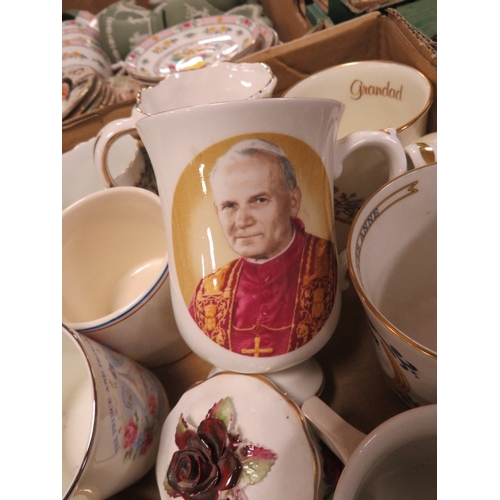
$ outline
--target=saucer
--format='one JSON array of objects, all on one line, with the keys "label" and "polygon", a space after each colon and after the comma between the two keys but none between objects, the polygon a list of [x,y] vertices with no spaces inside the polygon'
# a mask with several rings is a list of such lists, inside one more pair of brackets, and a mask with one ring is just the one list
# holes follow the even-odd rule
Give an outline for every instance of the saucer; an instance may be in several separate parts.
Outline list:
[{"label": "saucer", "polygon": [[125,59],[125,66],[128,73],[138,79],[159,82],[169,73],[188,70],[202,67],[222,61],[231,60],[253,51],[261,31],[261,27],[246,16],[216,16],[197,19],[173,26],[157,33],[136,47]]}]

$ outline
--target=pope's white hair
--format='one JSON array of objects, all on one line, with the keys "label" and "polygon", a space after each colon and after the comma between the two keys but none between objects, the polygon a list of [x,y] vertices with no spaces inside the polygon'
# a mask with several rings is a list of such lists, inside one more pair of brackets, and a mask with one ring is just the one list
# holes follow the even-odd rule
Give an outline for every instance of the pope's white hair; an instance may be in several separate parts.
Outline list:
[{"label": "pope's white hair", "polygon": [[210,180],[212,181],[218,168],[222,165],[240,160],[244,157],[252,156],[258,153],[264,153],[276,157],[282,170],[283,178],[287,190],[291,191],[297,187],[296,177],[294,168],[290,161],[282,149],[277,145],[271,142],[257,138],[244,140],[232,146],[225,154],[218,158],[210,174]]}]

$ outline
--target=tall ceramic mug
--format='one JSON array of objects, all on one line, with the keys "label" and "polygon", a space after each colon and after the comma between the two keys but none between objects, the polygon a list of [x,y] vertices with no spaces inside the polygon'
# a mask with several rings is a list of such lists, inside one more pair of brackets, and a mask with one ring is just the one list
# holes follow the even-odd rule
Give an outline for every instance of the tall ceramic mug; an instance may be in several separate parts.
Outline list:
[{"label": "tall ceramic mug", "polygon": [[158,183],[170,256],[172,302],[176,320],[182,335],[193,351],[219,368],[247,373],[261,373],[287,369],[307,360],[323,346],[332,335],[339,318],[341,297],[333,214],[334,180],[341,174],[343,158],[351,151],[368,144],[383,150],[391,163],[400,161],[403,150],[395,135],[377,131],[355,133],[341,140],[335,140],[344,107],[341,102],[325,99],[298,99],[272,98],[201,105],[153,115],[138,121],[137,128],[151,159]]},{"label": "tall ceramic mug", "polygon": [[156,86],[144,88],[137,96],[137,102],[130,116],[110,122],[101,129],[97,137],[94,152],[94,162],[99,176],[106,186],[137,185],[141,180],[142,171],[146,168],[144,160],[137,157],[129,166],[114,164],[110,155],[111,149],[119,144],[124,135],[135,134],[135,125],[139,119],[155,113],[195,105],[223,101],[229,101],[241,99],[253,99],[270,97],[277,83],[277,79],[268,65],[261,63],[237,63],[223,62],[217,65],[205,67],[200,69],[170,74]]},{"label": "tall ceramic mug", "polygon": [[[407,146],[426,133],[428,112],[433,101],[433,88],[427,77],[413,67],[391,61],[369,60],[337,65],[315,73],[294,85],[285,93],[285,97],[311,97],[336,99],[345,103],[346,109],[338,133],[339,139],[354,131],[367,130],[381,130],[391,127],[396,129],[398,138],[403,146]],[[356,213],[369,195],[386,182],[407,170],[407,160],[403,161],[396,167],[387,164],[386,159],[377,151],[369,148],[356,151],[345,160],[343,173],[337,181],[335,191],[335,217],[337,224],[336,229],[340,251],[346,247],[348,231]]]},{"label": "tall ceramic mug", "polygon": [[412,170],[391,181],[375,192],[366,202],[355,217],[349,236],[347,254],[349,270],[354,286],[361,300],[370,325],[380,363],[392,388],[400,398],[410,406],[418,406],[437,402],[437,163]]},{"label": "tall ceramic mug", "polygon": [[127,358],[79,334],[63,324],[62,329],[62,499],[67,500],[104,500],[139,480],[152,468],[156,460],[162,425],[170,409],[165,390],[153,373]]},{"label": "tall ceramic mug", "polygon": [[147,190],[135,187],[117,187],[90,194],[62,211],[62,314],[64,323],[82,334],[147,366],[157,366],[174,362],[190,352],[175,323],[170,297],[169,260],[167,253],[166,239],[159,197]]}]

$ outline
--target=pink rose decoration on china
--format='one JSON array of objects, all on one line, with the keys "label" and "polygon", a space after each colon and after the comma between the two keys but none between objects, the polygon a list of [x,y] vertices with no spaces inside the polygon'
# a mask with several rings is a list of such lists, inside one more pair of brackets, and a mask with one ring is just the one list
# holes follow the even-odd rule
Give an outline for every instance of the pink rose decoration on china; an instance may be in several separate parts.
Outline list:
[{"label": "pink rose decoration on china", "polygon": [[181,497],[185,500],[243,500],[247,498],[244,491],[247,486],[260,482],[267,476],[277,457],[273,451],[244,441],[242,437],[232,431],[235,413],[231,398],[225,397],[212,407],[196,429],[191,428],[181,413],[175,432],[175,443],[179,449],[173,453],[164,482],[165,491],[173,498]]},{"label": "pink rose decoration on china", "polygon": [[123,445],[124,449],[129,449],[132,445],[137,437],[138,431],[136,423],[133,418],[130,418],[130,419],[125,428],[124,437],[124,441]]}]

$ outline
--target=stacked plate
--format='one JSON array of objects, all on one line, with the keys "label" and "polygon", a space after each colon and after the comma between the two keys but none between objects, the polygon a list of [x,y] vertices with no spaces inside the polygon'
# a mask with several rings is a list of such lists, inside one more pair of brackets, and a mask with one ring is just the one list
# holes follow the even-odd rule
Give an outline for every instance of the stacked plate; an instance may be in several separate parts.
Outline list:
[{"label": "stacked plate", "polygon": [[111,105],[117,101],[133,98],[140,87],[135,80],[129,77],[120,77],[126,79],[125,84],[128,85],[129,90],[123,98],[116,90],[118,86],[124,87],[124,81],[115,82],[114,68],[109,58],[100,45],[100,33],[96,17],[85,11],[80,11],[77,17],[73,20],[67,20],[62,23],[62,121]]},{"label": "stacked plate", "polygon": [[176,25],[159,32],[147,39],[130,52],[125,61],[125,68],[129,75],[146,85],[153,85],[158,83],[170,73],[193,69],[215,64],[222,61],[235,61],[249,54],[277,44],[278,38],[275,30],[267,26],[255,22],[248,17],[235,15],[215,16],[197,19]]}]

